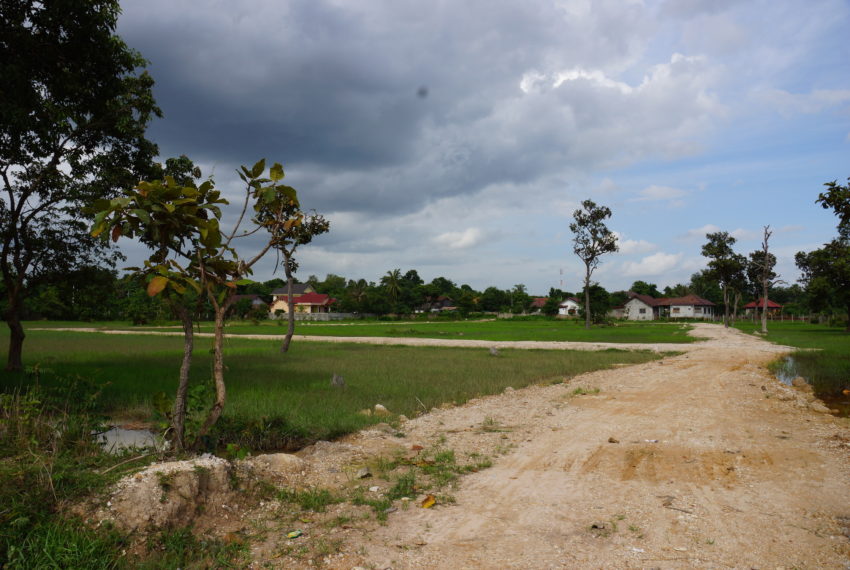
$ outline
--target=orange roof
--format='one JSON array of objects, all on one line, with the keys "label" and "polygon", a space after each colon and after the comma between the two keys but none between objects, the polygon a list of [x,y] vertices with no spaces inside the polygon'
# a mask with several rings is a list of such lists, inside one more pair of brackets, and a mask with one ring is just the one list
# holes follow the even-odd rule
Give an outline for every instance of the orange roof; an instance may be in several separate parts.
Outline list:
[{"label": "orange roof", "polygon": [[[744,309],[751,308],[764,308],[764,298],[760,298],[756,301],[753,301],[743,306]],[[782,308],[782,305],[779,304],[768,299],[767,301],[767,305],[769,309]]]}]

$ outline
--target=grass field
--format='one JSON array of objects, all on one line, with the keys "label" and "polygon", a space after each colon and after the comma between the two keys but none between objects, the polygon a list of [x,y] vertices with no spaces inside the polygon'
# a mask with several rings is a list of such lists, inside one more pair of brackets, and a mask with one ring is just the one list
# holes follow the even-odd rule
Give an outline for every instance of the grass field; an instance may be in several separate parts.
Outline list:
[{"label": "grass field", "polygon": [[[638,363],[659,357],[650,353],[613,350],[600,352],[503,350],[495,357],[485,349],[461,349],[296,342],[286,356],[278,353],[278,342],[231,338],[226,341],[228,404],[218,430],[223,440],[237,442],[251,449],[278,449],[301,445],[306,441],[339,436],[379,420],[357,413],[380,403],[394,413],[410,416],[448,402],[460,404],[473,397],[501,392],[507,386],[518,388],[535,383],[561,381],[574,375],[620,363]],[[114,417],[145,419],[157,410],[158,394],[170,397],[175,389],[182,344],[180,337],[133,336],[30,330],[25,343],[25,360],[31,376],[0,374],[3,389],[7,391],[22,383],[33,383],[32,370],[37,367],[40,382],[50,384],[60,377],[81,376],[103,387],[101,400],[103,411]],[[191,381],[200,387],[207,384],[210,373],[209,339],[198,339]],[[347,385],[343,390],[329,386],[332,374],[342,374]],[[5,358],[6,332],[0,335],[0,358]],[[200,405],[211,391],[198,395]]]},{"label": "grass field", "polygon": [[[691,328],[688,324],[627,322],[619,323],[615,326],[595,326],[588,330],[583,327],[583,322],[542,318],[528,318],[479,321],[436,321],[392,322],[358,321],[339,323],[296,323],[296,334],[324,336],[404,337],[451,339],[470,339],[500,341],[563,341],[629,343],[688,343],[699,340],[686,334]],[[258,324],[242,321],[235,321],[227,324],[227,334],[251,334],[284,335],[286,328],[286,321],[262,321]],[[129,323],[80,323],[28,322],[26,327],[73,327],[86,326],[98,328],[134,329]],[[201,323],[201,331],[212,332],[211,323]],[[150,327],[151,330],[174,330],[174,328]]]},{"label": "grass field", "polygon": [[[767,340],[780,344],[806,349],[820,349],[815,351],[811,350],[801,350],[792,354],[796,374],[805,377],[820,396],[832,397],[839,395],[842,390],[850,388],[850,334],[842,328],[801,322],[769,322]],[[736,323],[738,329],[746,333],[751,333],[755,330],[760,330],[760,323]]]}]

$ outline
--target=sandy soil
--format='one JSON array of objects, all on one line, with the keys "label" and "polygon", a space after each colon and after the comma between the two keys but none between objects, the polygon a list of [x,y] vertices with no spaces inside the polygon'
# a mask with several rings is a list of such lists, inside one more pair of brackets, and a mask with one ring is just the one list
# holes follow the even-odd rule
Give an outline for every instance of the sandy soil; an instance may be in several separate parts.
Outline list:
[{"label": "sandy soil", "polygon": [[[458,408],[435,410],[402,424],[403,438],[386,429],[372,429],[334,443],[322,442],[298,453],[308,467],[292,475],[288,484],[304,487],[351,486],[351,471],[376,454],[439,444],[459,454],[480,453],[494,457],[493,467],[465,476],[452,493],[456,502],[424,509],[413,506],[390,514],[386,525],[306,526],[301,541],[337,540],[337,550],[319,558],[293,558],[284,533],[267,531],[265,542],[252,543],[253,567],[417,568],[850,568],[850,423],[817,410],[823,407],[808,394],[783,386],[769,375],[764,366],[788,349],[715,325],[699,324],[692,333],[710,340],[690,345],[640,347],[687,352],[647,364],[590,373],[564,384],[532,387],[474,401]],[[268,504],[242,512],[239,524],[270,527],[279,511]],[[572,396],[576,386],[600,390],[597,394]],[[482,425],[500,425],[503,429],[483,430]],[[431,344],[430,339],[415,339],[416,344]],[[487,341],[480,346],[508,346]]]}]

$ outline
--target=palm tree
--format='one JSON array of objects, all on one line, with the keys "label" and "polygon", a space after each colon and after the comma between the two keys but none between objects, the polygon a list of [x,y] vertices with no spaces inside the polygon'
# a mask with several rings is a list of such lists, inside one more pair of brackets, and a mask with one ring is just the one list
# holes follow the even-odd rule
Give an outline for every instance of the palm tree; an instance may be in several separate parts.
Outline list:
[{"label": "palm tree", "polygon": [[381,278],[381,283],[384,287],[387,293],[392,300],[395,306],[397,303],[400,292],[400,282],[402,278],[399,268],[390,271],[388,271],[386,275]]}]

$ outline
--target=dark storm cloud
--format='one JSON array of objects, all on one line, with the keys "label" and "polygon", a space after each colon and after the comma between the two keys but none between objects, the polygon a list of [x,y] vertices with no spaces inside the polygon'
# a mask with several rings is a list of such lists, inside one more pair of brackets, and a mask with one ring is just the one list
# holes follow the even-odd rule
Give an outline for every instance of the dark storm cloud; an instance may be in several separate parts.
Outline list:
[{"label": "dark storm cloud", "polygon": [[559,163],[578,159],[569,123],[561,124],[545,114],[558,102],[547,101],[517,106],[523,74],[533,69],[553,70],[580,64],[600,67],[628,60],[635,30],[642,25],[639,10],[619,3],[595,3],[594,10],[574,12],[550,3],[446,2],[369,2],[343,3],[295,2],[167,2],[125,3],[120,31],[125,40],[151,61],[150,70],[157,82],[156,97],[166,116],[150,130],[165,156],[185,153],[196,160],[231,167],[263,156],[284,162],[295,185],[302,182],[317,190],[316,208],[383,212],[411,211],[438,197],[477,192],[490,183],[530,181]]}]

